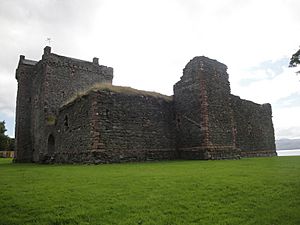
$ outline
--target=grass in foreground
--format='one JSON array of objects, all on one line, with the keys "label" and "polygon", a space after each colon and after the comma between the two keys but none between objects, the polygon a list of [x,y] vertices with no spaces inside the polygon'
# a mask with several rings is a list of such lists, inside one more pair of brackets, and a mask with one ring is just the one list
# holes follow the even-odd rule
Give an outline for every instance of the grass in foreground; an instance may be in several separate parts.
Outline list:
[{"label": "grass in foreground", "polygon": [[274,157],[272,158],[259,158],[236,160],[214,161],[180,161],[145,163],[137,163],[102,165],[52,165],[12,164],[10,160],[0,159],[0,225],[23,224],[51,224],[55,225],[66,224],[189,224],[277,224],[300,224],[300,157]]}]

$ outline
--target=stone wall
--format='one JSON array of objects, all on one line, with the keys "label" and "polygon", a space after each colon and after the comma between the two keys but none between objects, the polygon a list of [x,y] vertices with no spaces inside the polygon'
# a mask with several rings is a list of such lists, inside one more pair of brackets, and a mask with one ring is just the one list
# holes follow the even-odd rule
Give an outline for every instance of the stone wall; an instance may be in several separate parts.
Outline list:
[{"label": "stone wall", "polygon": [[[20,126],[27,129],[19,129],[16,127],[16,143],[23,143],[16,146],[17,153],[20,153],[16,160],[23,161],[39,161],[42,156],[47,154],[48,149],[47,146],[48,138],[55,128],[58,111],[61,105],[67,100],[77,95],[83,91],[98,83],[112,83],[113,73],[113,69],[109,67],[99,65],[97,57],[91,62],[85,61],[62,56],[51,53],[51,48],[46,46],[42,58],[38,63],[30,60],[20,60],[19,66],[17,70],[18,83],[19,87],[17,110],[18,118],[24,119],[17,119],[16,126]],[[30,67],[25,74],[18,71],[23,71],[25,66],[24,61],[26,64],[26,68]],[[26,152],[27,156],[20,156]],[[23,110],[22,107],[29,107]],[[20,130],[26,134],[20,133],[19,135]],[[27,103],[30,99],[30,104]],[[26,148],[30,149],[27,152]]]},{"label": "stone wall", "polygon": [[45,92],[45,99],[44,106],[46,111],[48,115],[56,115],[60,106],[67,100],[71,98],[88,89],[94,85],[98,83],[107,83],[111,84],[113,76],[113,69],[109,67],[104,66],[100,66],[97,59],[94,59],[94,63],[62,56],[54,54],[49,52],[51,50],[45,50],[43,57],[46,72],[44,80]]},{"label": "stone wall", "polygon": [[209,146],[208,154],[211,159],[216,159],[239,158],[240,154],[239,150],[235,147],[235,136],[233,130],[233,113],[230,104],[230,88],[229,77],[227,71],[227,66],[215,60],[206,59],[204,63],[199,68],[203,77],[203,83],[206,87],[209,131]]},{"label": "stone wall", "polygon": [[197,76],[197,71],[186,67],[183,72],[183,77],[182,75],[181,80],[174,85],[174,103],[176,115],[176,146],[181,158],[192,159],[200,159],[205,158],[204,153],[201,148],[207,145],[208,137],[208,132],[207,107],[206,91],[204,87],[200,92],[200,76]]},{"label": "stone wall", "polygon": [[113,73],[113,69],[105,66],[100,66],[96,58],[91,62],[84,61],[58,55],[51,53],[49,48],[46,47],[44,53],[42,60],[44,65],[45,71],[44,70],[45,75],[43,83],[44,96],[43,107],[43,120],[41,120],[44,132],[42,139],[44,141],[39,144],[40,153],[44,154],[48,152],[47,140],[54,127],[56,118],[58,114],[58,110],[65,101],[76,96],[87,89],[98,83],[112,83]]},{"label": "stone wall", "polygon": [[[77,99],[69,103],[61,108],[57,121],[56,130],[49,135],[54,135],[55,141],[55,153],[43,158],[45,162],[80,163],[103,163],[112,162],[135,161],[174,159],[177,157],[175,147],[175,142],[173,104],[171,97],[165,97],[151,96],[151,93],[144,92],[140,92],[131,88],[128,94],[128,88],[118,87],[118,92],[108,88],[90,91]],[[135,93],[130,93],[133,89]],[[114,85],[113,89],[117,89]]]},{"label": "stone wall", "polygon": [[[43,159],[49,162],[71,163],[75,163],[86,162],[91,161],[90,154],[92,140],[92,127],[91,120],[92,116],[90,95],[85,95],[66,105],[61,108],[57,120],[56,128],[49,135],[48,140],[48,145],[53,144],[49,139],[50,135],[54,138],[54,152],[49,154]],[[48,149],[52,147],[50,145]]]},{"label": "stone wall", "polygon": [[20,56],[18,67],[16,71],[16,78],[18,82],[18,87],[16,107],[16,117],[15,134],[16,140],[15,144],[16,146],[16,153],[15,158],[16,162],[32,162],[32,148],[33,148],[32,144],[31,121],[31,111],[32,99],[31,95],[32,79],[33,69],[35,63],[28,63],[24,56]]},{"label": "stone wall", "polygon": [[235,158],[239,157],[239,152],[235,145],[235,139],[233,129],[233,115],[230,106],[230,89],[227,71],[227,67],[223,64],[205,57],[194,57],[186,66],[180,81],[174,85],[174,100],[177,119],[177,129],[178,133],[177,140],[177,146],[182,158],[218,159],[229,158]]},{"label": "stone wall", "polygon": [[99,65],[97,57],[89,62],[58,55],[51,53],[50,47],[45,47],[42,59],[38,62],[26,59],[21,55],[16,74],[18,82],[18,90],[16,116],[16,162],[63,162],[72,163],[76,162],[97,163],[173,159],[223,159],[256,156],[269,156],[276,155],[271,107],[269,104],[261,105],[241,99],[230,94],[230,85],[228,80],[227,67],[223,64],[203,56],[192,59],[183,70],[183,76],[174,86],[174,98],[154,93],[123,87],[112,86],[113,68]]},{"label": "stone wall", "polygon": [[92,110],[93,114],[92,122],[94,129],[94,139],[92,149],[97,155],[98,162],[110,162],[133,161],[176,159],[175,142],[173,104],[172,99],[168,97],[153,96],[145,92],[137,93],[130,93],[132,89],[128,92],[127,88],[117,87],[121,90],[116,91],[112,90],[99,90],[91,93],[93,106]]},{"label": "stone wall", "polygon": [[[44,130],[49,121],[46,121],[44,104],[45,100],[45,94],[44,79],[46,75],[45,63],[43,61],[39,61],[34,68],[34,72],[31,74],[32,78],[32,82],[31,97],[32,101],[31,108],[31,131],[33,147],[32,152],[32,160],[36,162],[39,158],[42,152],[45,152],[44,148],[45,148],[44,140]],[[56,123],[52,120],[52,124]]]},{"label": "stone wall", "polygon": [[241,156],[245,157],[266,156],[272,156],[276,155],[276,151],[274,134],[274,130],[272,120],[272,112],[270,104],[264,104],[262,105],[254,103],[253,102],[241,99],[237,96],[231,95],[231,101],[232,107],[234,114],[235,127],[236,133],[236,143],[237,147],[241,149]]}]

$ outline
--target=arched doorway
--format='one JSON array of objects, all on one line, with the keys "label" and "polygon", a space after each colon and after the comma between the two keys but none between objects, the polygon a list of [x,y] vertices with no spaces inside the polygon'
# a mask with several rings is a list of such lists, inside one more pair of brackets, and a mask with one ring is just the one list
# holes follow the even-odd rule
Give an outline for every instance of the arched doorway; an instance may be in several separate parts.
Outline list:
[{"label": "arched doorway", "polygon": [[55,151],[55,140],[53,135],[51,134],[50,133],[48,140],[48,153],[49,155],[53,155]]}]

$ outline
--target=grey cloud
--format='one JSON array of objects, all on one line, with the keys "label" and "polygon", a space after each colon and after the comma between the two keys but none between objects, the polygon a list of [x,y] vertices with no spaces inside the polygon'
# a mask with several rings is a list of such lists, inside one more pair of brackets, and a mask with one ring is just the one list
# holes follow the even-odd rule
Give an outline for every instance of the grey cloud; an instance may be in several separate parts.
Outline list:
[{"label": "grey cloud", "polygon": [[1,81],[0,86],[0,112],[4,113],[8,116],[10,116],[12,117],[15,111],[16,94],[17,84],[16,80],[14,78],[14,72],[10,73],[7,73],[1,72],[0,77]]},{"label": "grey cloud", "polygon": [[276,131],[276,137],[280,139],[285,138],[300,138],[300,127],[288,127],[290,128],[282,129],[278,128]]},{"label": "grey cloud", "polygon": [[42,54],[42,49],[46,43],[46,38],[50,36],[66,51],[74,46],[74,37],[78,38],[88,34],[95,13],[99,7],[101,2],[94,0],[83,1],[79,0],[4,0],[0,2],[0,45],[1,49],[0,56],[0,111],[12,117],[14,113],[16,89],[17,83],[15,79],[15,70],[17,66],[20,54],[24,54],[28,58],[39,60]]},{"label": "grey cloud", "polygon": [[1,1],[0,6],[0,16],[2,20],[7,21],[13,24],[15,23],[20,24],[25,24],[31,21],[39,22],[43,24],[55,24],[55,26],[62,26],[71,22],[80,23],[84,23],[92,16],[94,11],[99,7],[101,1],[91,0],[84,1],[84,5],[81,0],[63,0],[65,1],[57,0],[21,0],[23,1],[15,0],[10,0],[8,1]]},{"label": "grey cloud", "polygon": [[36,57],[40,56],[41,45],[46,45],[45,39],[49,36],[53,36],[53,39],[67,47],[68,43],[72,45],[72,39],[89,32],[88,31],[91,25],[92,16],[98,7],[98,1],[85,1],[85,4],[78,0],[51,1],[49,0],[36,1],[30,0],[9,0],[0,2],[1,50],[0,56],[1,64],[0,71],[4,70],[11,72],[11,68],[16,67],[16,59],[19,54],[18,52],[23,51],[22,54],[31,55]]}]

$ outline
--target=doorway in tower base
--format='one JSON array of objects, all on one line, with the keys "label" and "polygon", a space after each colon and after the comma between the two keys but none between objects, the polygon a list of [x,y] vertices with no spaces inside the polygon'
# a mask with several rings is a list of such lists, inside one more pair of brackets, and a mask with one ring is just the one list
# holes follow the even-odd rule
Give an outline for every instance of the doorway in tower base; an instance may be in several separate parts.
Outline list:
[{"label": "doorway in tower base", "polygon": [[48,149],[48,153],[50,156],[54,154],[55,150],[55,139],[53,135],[51,133],[48,138],[48,146],[47,151]]}]

